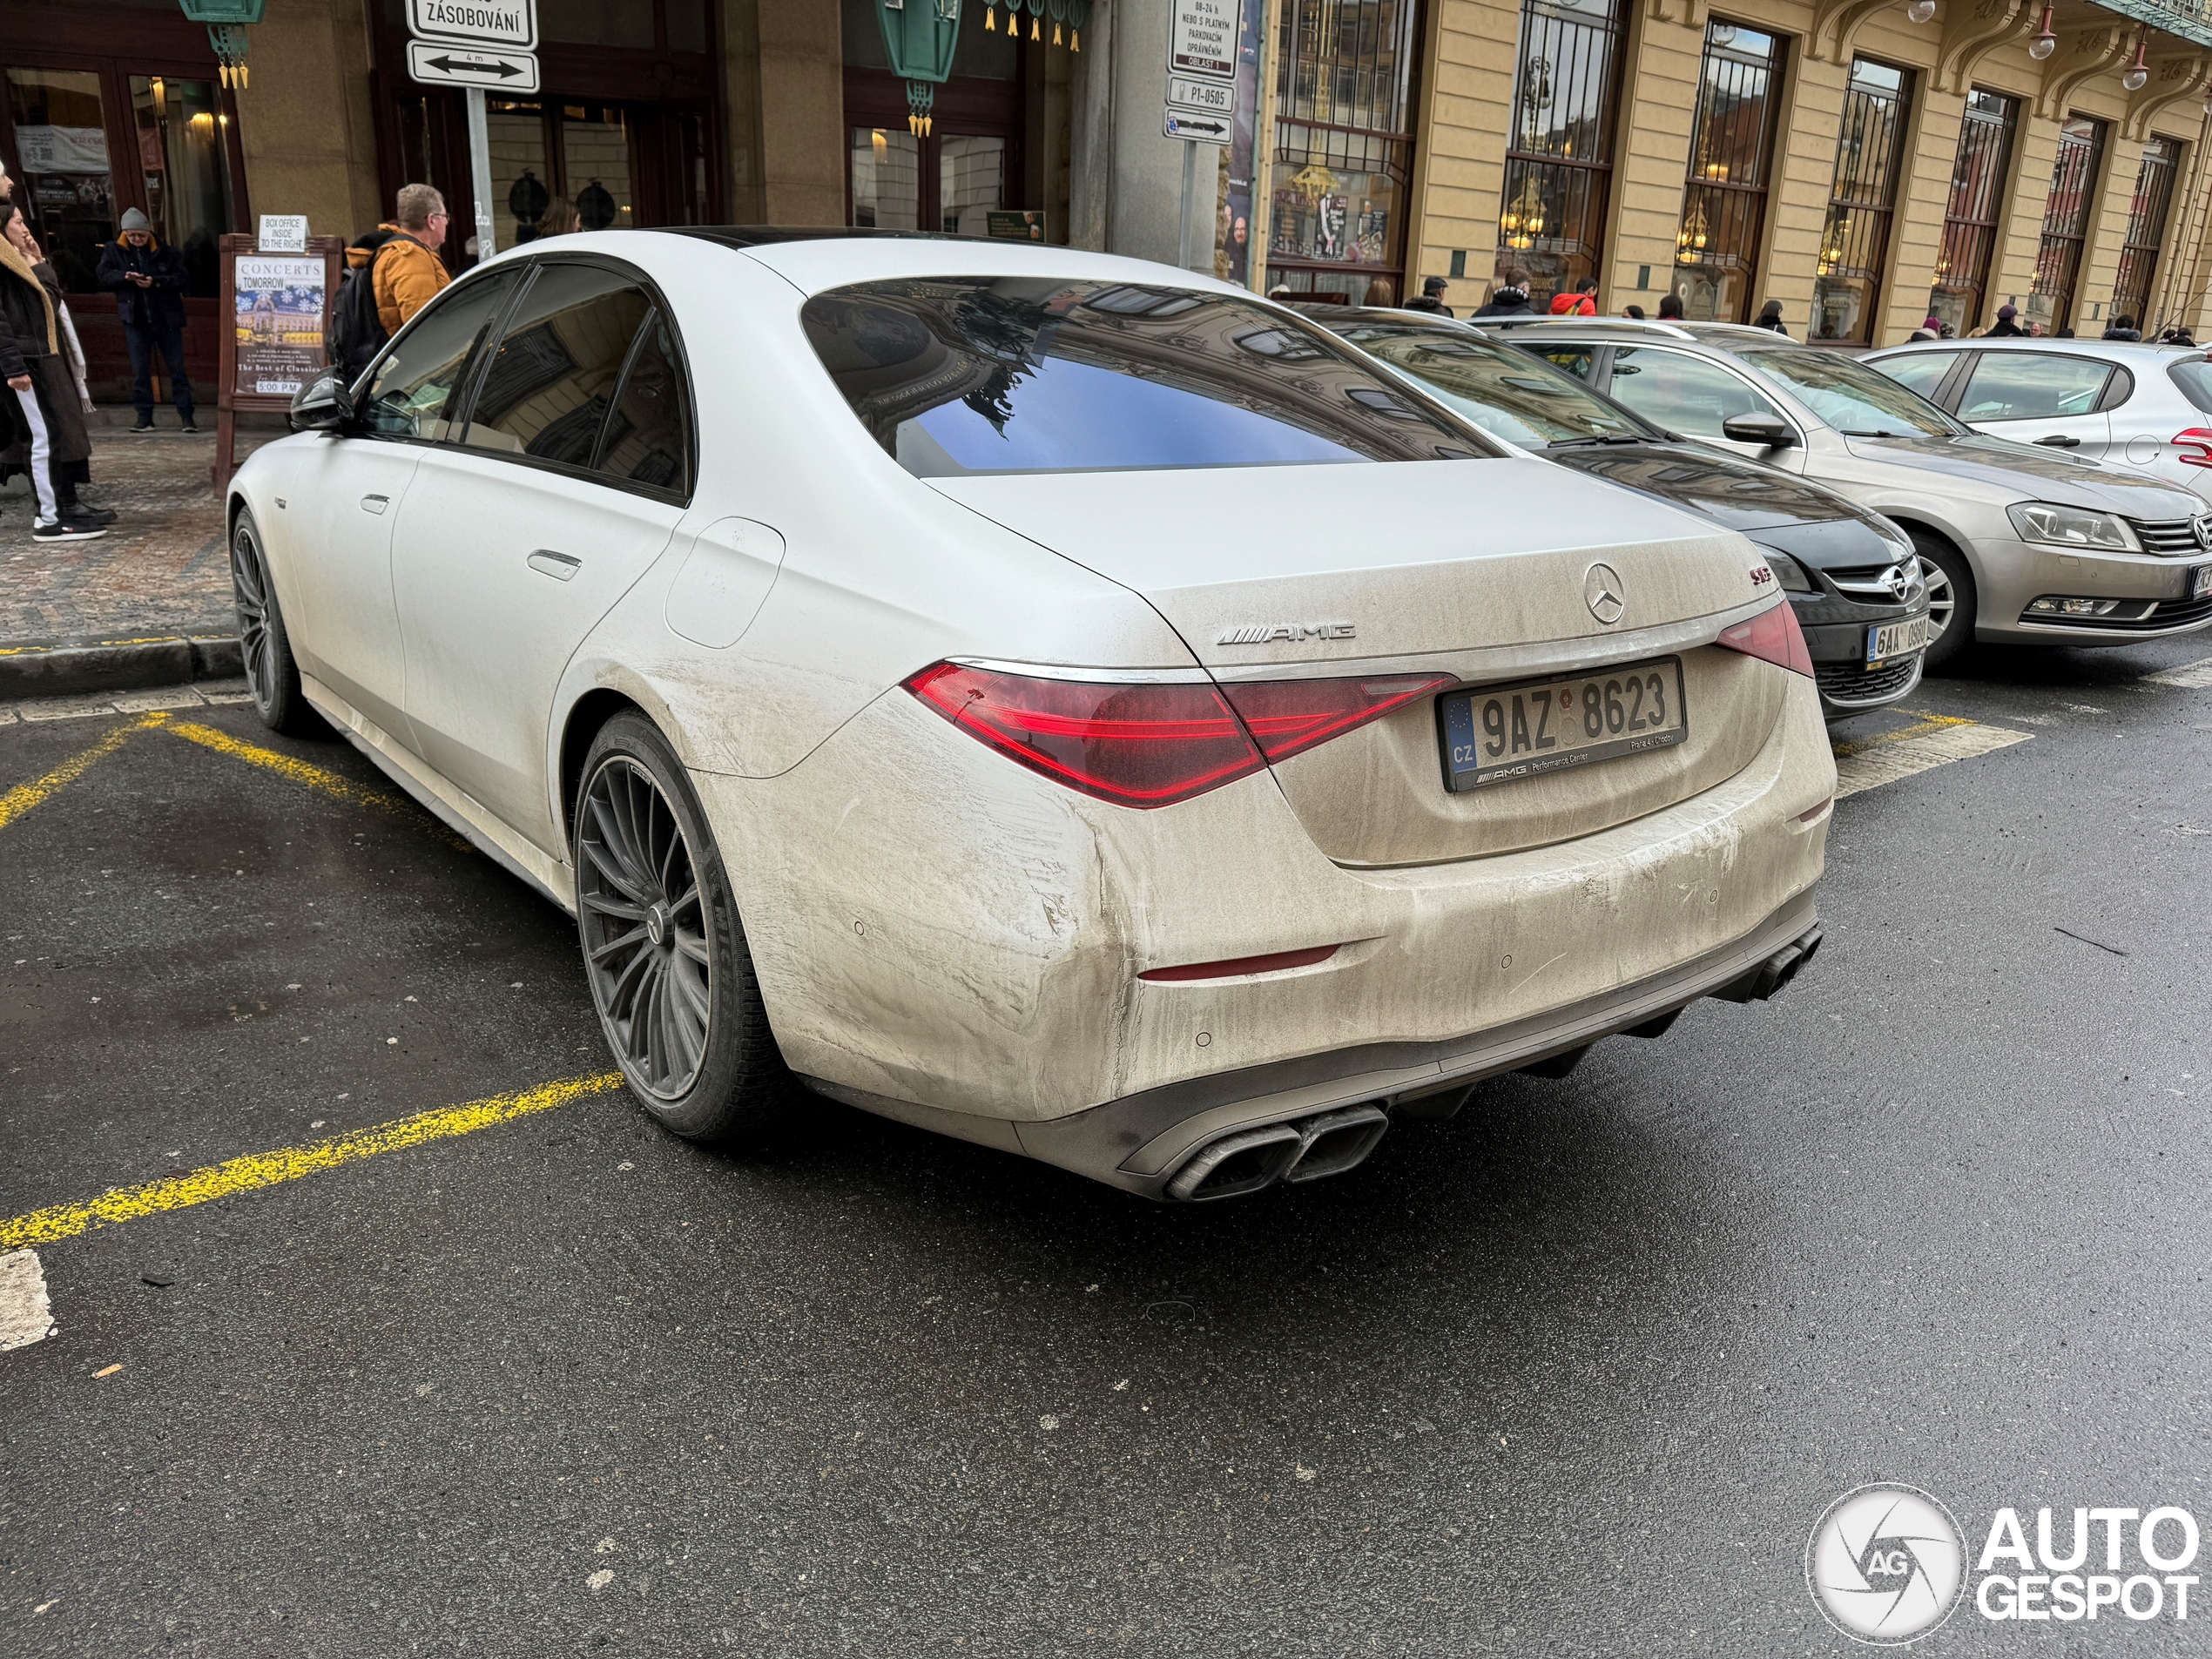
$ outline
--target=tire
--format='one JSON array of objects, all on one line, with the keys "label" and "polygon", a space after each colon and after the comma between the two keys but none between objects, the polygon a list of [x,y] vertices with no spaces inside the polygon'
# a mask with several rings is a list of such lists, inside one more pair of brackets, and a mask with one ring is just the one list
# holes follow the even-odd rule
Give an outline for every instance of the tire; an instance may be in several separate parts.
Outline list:
[{"label": "tire", "polygon": [[305,699],[281,611],[262,551],[257,526],[250,511],[241,511],[231,534],[231,556],[234,600],[243,664],[258,715],[267,727],[294,737],[321,734],[327,728]]},{"label": "tire", "polygon": [[796,1088],[775,1044],[724,864],[680,762],[659,731],[640,714],[623,713],[610,720],[591,741],[580,777],[572,838],[580,941],[588,980],[606,1039],[637,1102],[667,1130],[689,1140],[743,1150],[767,1143],[789,1122]]},{"label": "tire", "polygon": [[1972,569],[1964,556],[1946,541],[1915,529],[1908,532],[1925,569],[1932,622],[1938,629],[1923,658],[1924,671],[1942,668],[1954,660],[1973,639],[1977,612],[1977,589]]}]

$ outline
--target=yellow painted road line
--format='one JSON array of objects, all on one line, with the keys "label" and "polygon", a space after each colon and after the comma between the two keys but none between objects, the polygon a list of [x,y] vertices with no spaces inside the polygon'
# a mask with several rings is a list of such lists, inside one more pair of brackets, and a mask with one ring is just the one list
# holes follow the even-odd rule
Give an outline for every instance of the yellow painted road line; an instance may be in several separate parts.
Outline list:
[{"label": "yellow painted road line", "polygon": [[2212,686],[2212,658],[2209,658],[2145,677],[2149,682],[2182,689],[2202,689]]},{"label": "yellow painted road line", "polygon": [[[415,801],[401,795],[354,782],[342,775],[276,751],[246,742],[196,721],[169,724],[167,729],[175,735],[273,772],[287,779],[350,804],[408,817],[430,817]],[[468,840],[433,818],[435,833],[463,852],[476,851]]]},{"label": "yellow painted road line", "polygon": [[166,711],[154,711],[132,722],[111,728],[96,742],[41,778],[0,793],[0,828],[4,828],[82,776],[88,769],[125,743],[136,732],[167,722]]},{"label": "yellow painted road line", "polygon": [[1990,752],[2030,739],[2033,734],[1949,717],[1928,717],[1922,725],[1837,749],[1838,799],[1888,784],[1935,767]]},{"label": "yellow painted road line", "polygon": [[618,1072],[551,1082],[527,1090],[444,1108],[306,1145],[242,1157],[190,1173],[108,1192],[84,1203],[57,1205],[0,1222],[0,1252],[67,1239],[91,1229],[206,1203],[395,1150],[467,1134],[617,1088],[624,1082]]}]

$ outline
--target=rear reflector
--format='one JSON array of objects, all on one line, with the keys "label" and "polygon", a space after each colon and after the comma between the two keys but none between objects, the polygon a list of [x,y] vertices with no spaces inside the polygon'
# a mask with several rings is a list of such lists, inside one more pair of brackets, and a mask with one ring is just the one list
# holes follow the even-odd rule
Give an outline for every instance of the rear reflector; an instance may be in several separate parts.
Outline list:
[{"label": "rear reflector", "polygon": [[1139,980],[1158,982],[1173,982],[1217,979],[1277,971],[1315,964],[1330,959],[1340,947],[1333,944],[1325,947],[1312,948],[1238,959],[1231,959],[1148,970],[1138,974]]},{"label": "rear reflector", "polygon": [[1745,622],[1721,631],[1716,644],[1764,660],[1811,678],[1815,673],[1804,639],[1791,604],[1785,599]]},{"label": "rear reflector", "polygon": [[1458,683],[1448,674],[1227,683],[1224,691],[1270,762],[1279,761],[1367,724],[1414,699]]},{"label": "rear reflector", "polygon": [[969,734],[1016,761],[1065,786],[1116,804],[1144,809],[1170,805],[1262,770],[1264,760],[1217,690],[1207,684],[1080,682],[1017,675],[941,662],[908,678],[906,689]]}]

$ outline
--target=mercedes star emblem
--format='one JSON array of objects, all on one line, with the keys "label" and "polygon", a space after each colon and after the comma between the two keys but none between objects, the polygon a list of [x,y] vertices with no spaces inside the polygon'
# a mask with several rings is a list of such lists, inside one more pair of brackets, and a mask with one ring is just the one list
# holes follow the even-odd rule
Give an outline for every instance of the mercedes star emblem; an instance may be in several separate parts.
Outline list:
[{"label": "mercedes star emblem", "polygon": [[1616,572],[1602,563],[1591,565],[1586,575],[1584,591],[1586,602],[1592,614],[1600,623],[1609,625],[1618,622],[1625,610],[1622,581]]}]

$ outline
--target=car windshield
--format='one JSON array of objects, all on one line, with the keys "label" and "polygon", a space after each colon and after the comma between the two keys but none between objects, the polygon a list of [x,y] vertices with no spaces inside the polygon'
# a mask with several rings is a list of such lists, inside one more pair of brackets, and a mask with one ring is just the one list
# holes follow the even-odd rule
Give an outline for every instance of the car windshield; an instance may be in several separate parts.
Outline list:
[{"label": "car windshield", "polygon": [[1132,285],[1028,278],[954,277],[880,281],[832,290],[808,300],[800,315],[811,344],[850,407],[879,443],[915,476],[1459,459],[1485,455],[1480,441],[1318,328],[1236,295]]},{"label": "car windshield", "polygon": [[1802,348],[1769,350],[1751,348],[1735,353],[1743,361],[1781,381],[1823,421],[1847,436],[1956,436],[1970,431],[1933,404],[1878,369],[1831,352]]},{"label": "car windshield", "polygon": [[1606,438],[1656,438],[1656,432],[1595,395],[1575,377],[1521,351],[1445,329],[1377,324],[1347,327],[1342,336],[1423,383],[1446,403],[1491,434],[1526,448]]}]

